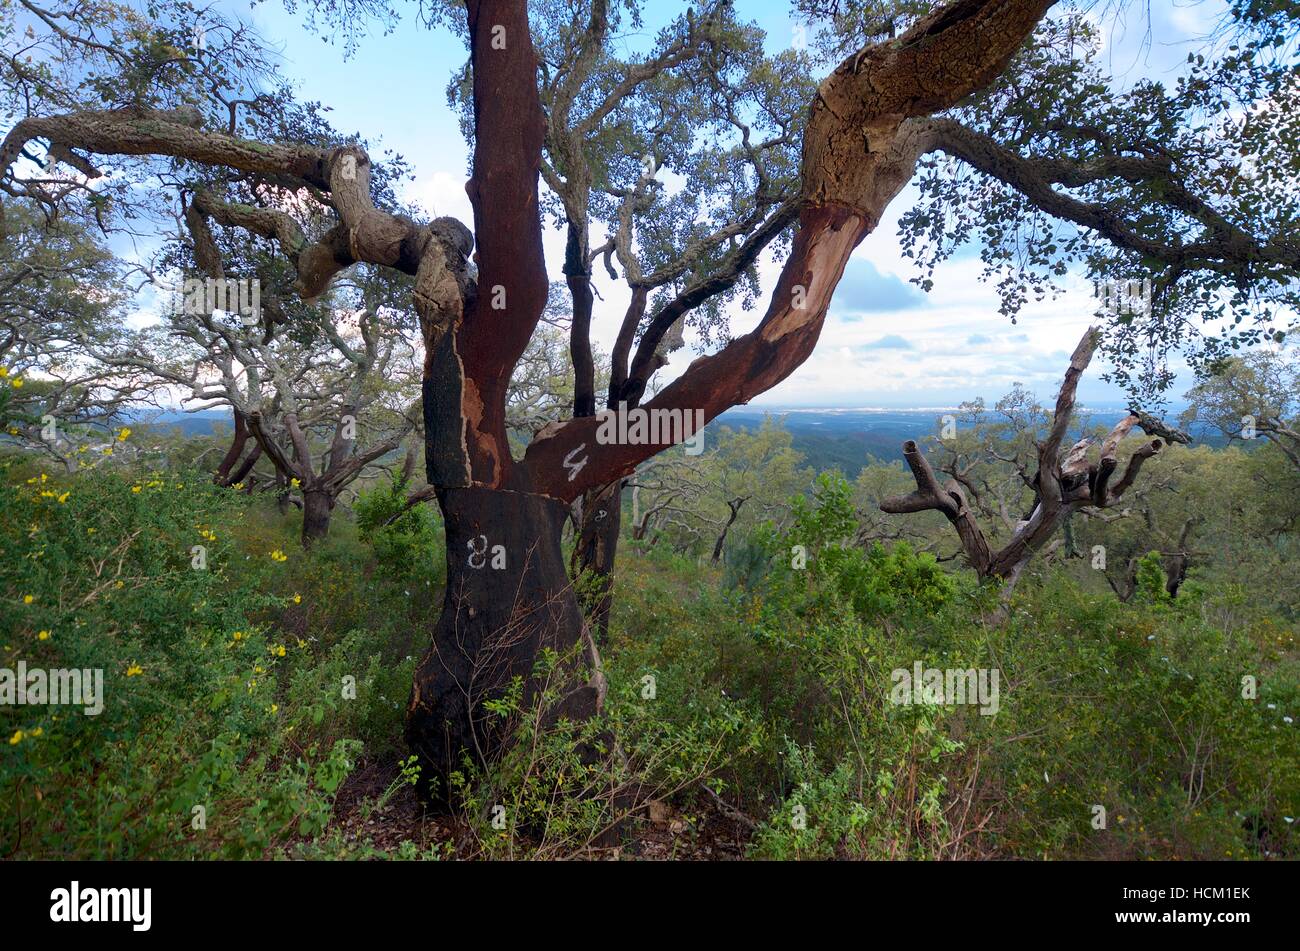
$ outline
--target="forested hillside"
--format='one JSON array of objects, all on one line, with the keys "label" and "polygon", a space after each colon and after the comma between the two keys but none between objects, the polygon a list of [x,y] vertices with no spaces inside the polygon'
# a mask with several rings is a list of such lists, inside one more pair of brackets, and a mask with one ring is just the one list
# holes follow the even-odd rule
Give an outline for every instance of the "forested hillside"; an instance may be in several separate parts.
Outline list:
[{"label": "forested hillside", "polygon": [[[610,702],[599,720],[577,727],[539,722],[509,696],[498,715],[520,718],[526,740],[488,770],[467,763],[452,777],[462,798],[451,814],[425,814],[416,792],[419,767],[401,745],[401,715],[427,611],[442,598],[444,525],[430,505],[404,509],[410,488],[395,474],[369,478],[324,542],[303,551],[298,511],[249,486],[220,487],[190,459],[213,459],[221,445],[201,436],[152,448],[149,432],[114,436],[113,459],[138,445],[132,460],[70,475],[27,453],[5,455],[0,580],[11,623],[4,646],[7,666],[104,667],[106,704],[100,716],[6,707],[4,778],[3,838],[12,857],[540,857],[1201,858],[1293,858],[1300,755],[1294,720],[1300,708],[1300,470],[1267,444],[1222,449],[1173,445],[1144,470],[1144,490],[1115,515],[1074,518],[1066,535],[1032,562],[997,621],[999,594],[956,559],[957,537],[937,513],[887,517],[878,504],[910,483],[902,464],[869,463],[854,482],[806,467],[788,432],[770,423],[755,433],[729,432],[698,458],[676,452],[625,492],[625,559],[602,652]],[[1026,420],[997,418],[932,444],[935,467],[961,466],[992,526],[1026,500],[1013,463]],[[999,670],[994,716],[977,704],[891,703],[891,671],[921,668]],[[612,773],[582,755],[585,739],[614,734],[623,753]],[[203,546],[207,570],[194,570],[193,546]],[[729,525],[729,501],[748,499]]]}]

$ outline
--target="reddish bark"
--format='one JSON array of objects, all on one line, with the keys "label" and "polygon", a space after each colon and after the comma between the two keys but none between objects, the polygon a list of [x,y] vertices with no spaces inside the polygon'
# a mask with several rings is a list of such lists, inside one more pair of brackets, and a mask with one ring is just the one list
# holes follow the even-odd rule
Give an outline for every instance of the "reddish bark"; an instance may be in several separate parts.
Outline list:
[{"label": "reddish bark", "polygon": [[[510,458],[505,427],[506,388],[512,370],[540,319],[548,295],[537,193],[544,126],[524,0],[469,1],[475,132],[474,172],[467,189],[473,205],[479,271],[477,293],[463,303],[441,297],[437,267],[421,262],[416,298],[429,351],[424,392],[428,471],[447,517],[449,585],[432,644],[417,671],[407,718],[407,738],[435,777],[458,765],[463,751],[482,761],[497,755],[506,735],[482,707],[518,675],[533,692],[533,659],[541,646],[572,647],[585,639],[595,653],[560,557],[559,534],[567,506],[586,492],[597,497],[668,443],[598,445],[598,417],[583,415],[539,432],[518,466]],[[848,59],[821,87],[805,140],[803,198],[791,252],[760,325],[716,354],[703,357],[643,408],[702,413],[705,422],[781,382],[808,357],[817,341],[829,303],[850,255],[910,177],[919,153],[906,121],[949,106],[995,77],[1050,4],[1045,0],[955,0],[898,38]],[[617,342],[611,399],[642,390],[654,365],[655,340],[626,365],[645,300],[634,294],[632,314]],[[502,544],[510,568],[495,573],[464,564],[467,543]],[[599,708],[599,671],[594,684],[576,689],[563,710],[575,715]]]},{"label": "reddish bark", "polygon": [[231,447],[218,465],[214,478],[214,482],[219,485],[227,485],[240,481],[240,478],[229,479],[231,471],[242,455],[245,447],[252,435],[248,428],[245,415],[236,408],[233,412],[234,418],[234,430]]}]

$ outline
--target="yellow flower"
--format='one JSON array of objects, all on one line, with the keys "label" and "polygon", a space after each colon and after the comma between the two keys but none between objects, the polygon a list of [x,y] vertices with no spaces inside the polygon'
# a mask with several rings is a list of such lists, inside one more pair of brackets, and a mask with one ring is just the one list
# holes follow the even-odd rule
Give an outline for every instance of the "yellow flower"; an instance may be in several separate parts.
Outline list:
[{"label": "yellow flower", "polygon": [[5,379],[8,375],[8,371],[5,367],[0,367],[0,379]]},{"label": "yellow flower", "polygon": [[294,604],[300,604],[302,599],[300,594],[295,593],[292,598]]},{"label": "yellow flower", "polygon": [[43,641],[48,640],[51,636],[50,630],[41,630],[38,634],[38,640]]},{"label": "yellow flower", "polygon": [[142,667],[137,664],[131,664],[126,671],[126,676],[131,677],[141,675],[143,671]]},{"label": "yellow flower", "polygon": [[97,529],[93,527],[89,527],[88,529],[87,527],[87,533],[88,535],[96,533]]},{"label": "yellow flower", "polygon": [[270,556],[273,561],[279,562],[283,562],[287,560],[287,557],[281,550],[278,549],[271,551]]},{"label": "yellow flower", "polygon": [[71,493],[66,491],[57,497],[57,502],[60,504],[64,504],[68,498]]},{"label": "yellow flower", "polygon": [[15,389],[20,389],[24,384],[24,380],[20,377],[15,377],[12,381],[12,387]]},{"label": "yellow flower", "polygon": [[33,595],[29,594],[23,597],[23,603],[27,605],[32,604],[34,599]]},{"label": "yellow flower", "polygon": [[298,478],[295,477],[291,479],[290,484],[292,488],[298,488],[301,484]]},{"label": "yellow flower", "polygon": [[113,455],[113,446],[107,446],[102,449],[102,453],[105,455]]},{"label": "yellow flower", "polygon": [[138,485],[133,486],[131,491],[136,494],[140,493],[142,490],[142,486]]},{"label": "yellow flower", "polygon": [[278,713],[279,708],[278,704],[272,703],[268,708],[268,712],[274,715],[274,714]]},{"label": "yellow flower", "polygon": [[120,442],[125,441],[131,433],[130,428],[123,427],[119,432],[116,439]]},{"label": "yellow flower", "polygon": [[234,641],[238,641],[242,639],[244,635],[242,631],[235,631],[232,636]]},{"label": "yellow flower", "polygon": [[31,731],[30,736],[35,737],[40,737],[43,733],[43,728],[38,727]]},{"label": "yellow flower", "polygon": [[24,739],[24,734],[22,730],[18,730],[9,738],[9,745],[16,745]]},{"label": "yellow flower", "polygon": [[269,649],[273,656],[282,657],[286,656],[286,648],[282,645],[272,645]]}]

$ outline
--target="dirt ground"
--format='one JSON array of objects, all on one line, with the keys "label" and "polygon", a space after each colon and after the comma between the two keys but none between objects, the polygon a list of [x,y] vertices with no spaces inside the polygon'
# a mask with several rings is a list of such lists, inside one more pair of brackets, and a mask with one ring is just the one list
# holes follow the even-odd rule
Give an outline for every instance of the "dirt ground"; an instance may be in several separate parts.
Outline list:
[{"label": "dirt ground", "polygon": [[[374,805],[399,775],[396,765],[385,763],[362,763],[341,787],[336,800],[333,828],[358,845],[366,843],[381,851],[395,853],[402,842],[412,842],[421,854],[442,845],[444,858],[475,858],[477,850],[465,824],[454,816],[427,811],[411,786],[403,784],[381,808]],[[702,798],[692,805],[690,818],[669,804],[653,801],[627,824],[620,844],[604,848],[591,848],[568,857],[581,860],[662,860],[723,861],[744,859],[751,831],[743,819],[727,814],[725,804],[711,798]]]}]

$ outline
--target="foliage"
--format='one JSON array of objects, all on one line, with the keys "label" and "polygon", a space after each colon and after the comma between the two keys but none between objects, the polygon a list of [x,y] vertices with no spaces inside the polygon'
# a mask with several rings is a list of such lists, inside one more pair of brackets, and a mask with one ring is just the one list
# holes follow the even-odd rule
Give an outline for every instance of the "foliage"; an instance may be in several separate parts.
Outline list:
[{"label": "foliage", "polygon": [[[400,698],[409,682],[411,664],[380,663],[378,630],[327,635],[312,623],[313,587],[297,587],[295,566],[274,557],[287,547],[284,525],[271,539],[248,523],[266,521],[245,510],[240,499],[194,472],[183,480],[84,473],[72,483],[6,462],[0,521],[5,557],[0,563],[0,597],[12,622],[3,645],[5,667],[102,670],[103,713],[89,717],[77,706],[4,706],[0,713],[5,743],[0,768],[0,799],[16,804],[0,820],[4,854],[31,857],[153,858],[202,856],[259,857],[322,832],[331,820],[333,799],[367,740],[374,751],[390,749],[399,719]],[[343,699],[344,676],[355,678],[357,702]],[[194,568],[194,545],[203,545],[206,569]]]},{"label": "foliage", "polygon": [[441,522],[431,505],[423,504],[407,507],[408,494],[407,481],[395,473],[389,475],[387,483],[381,482],[369,490],[363,490],[354,506],[357,527],[361,540],[372,545],[378,562],[394,577],[437,583],[445,576],[445,565],[441,557],[443,547]]}]

